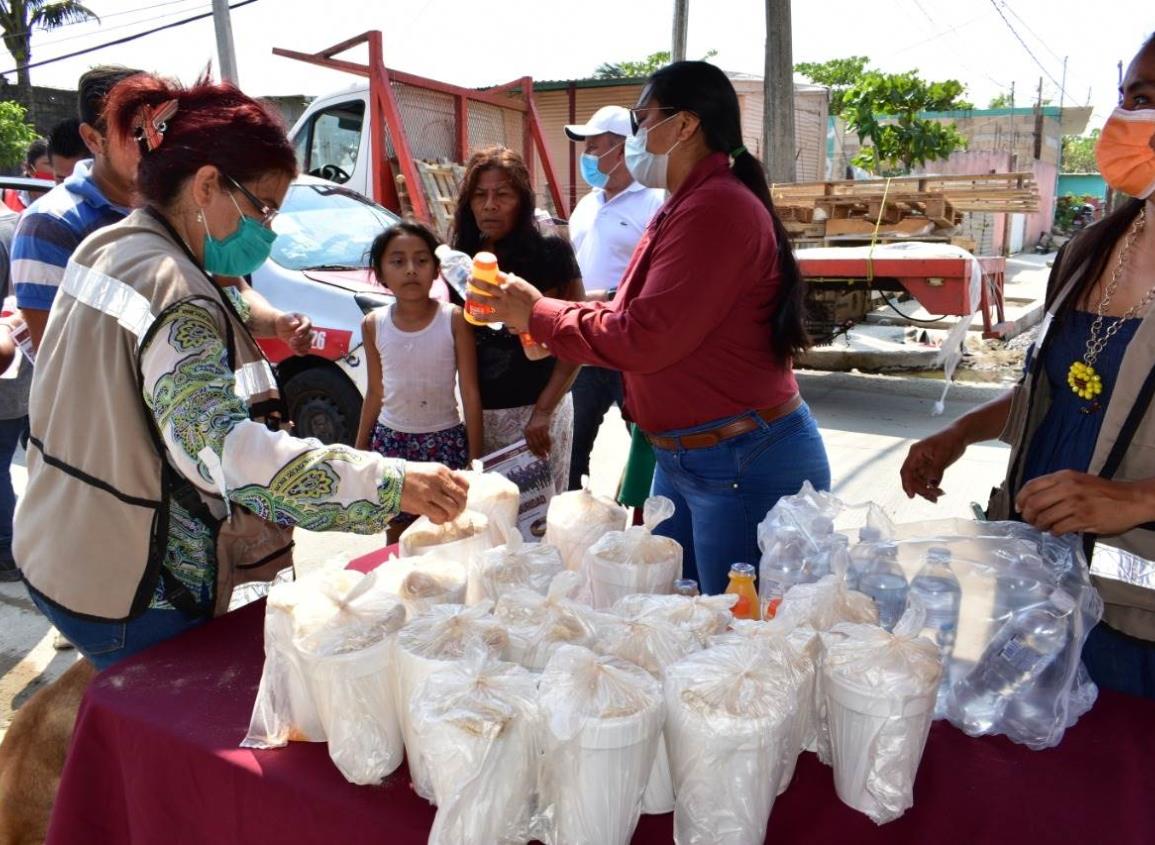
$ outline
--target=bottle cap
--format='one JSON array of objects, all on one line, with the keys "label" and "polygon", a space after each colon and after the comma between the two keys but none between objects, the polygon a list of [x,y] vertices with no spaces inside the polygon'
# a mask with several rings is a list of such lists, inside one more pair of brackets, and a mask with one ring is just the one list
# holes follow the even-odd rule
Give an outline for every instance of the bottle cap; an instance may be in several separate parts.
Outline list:
[{"label": "bottle cap", "polygon": [[483,251],[476,254],[473,259],[474,265],[480,267],[488,269],[497,267],[498,262],[496,256],[490,252]]},{"label": "bottle cap", "polygon": [[933,546],[928,549],[926,555],[928,561],[941,562],[949,562],[952,558],[952,554],[949,548],[941,546]]},{"label": "bottle cap", "polygon": [[699,594],[699,584],[693,579],[677,579],[674,583],[674,590],[675,594],[692,596]]},{"label": "bottle cap", "polygon": [[1069,593],[1060,588],[1056,588],[1050,595],[1050,601],[1052,605],[1062,613],[1068,613],[1074,610],[1076,605],[1075,601]]},{"label": "bottle cap", "polygon": [[872,525],[863,525],[859,530],[859,542],[876,542],[882,540],[882,533],[880,529]]},{"label": "bottle cap", "polygon": [[735,563],[731,565],[730,570],[731,575],[738,575],[744,577],[753,577],[755,573],[755,569],[754,566],[748,563]]}]

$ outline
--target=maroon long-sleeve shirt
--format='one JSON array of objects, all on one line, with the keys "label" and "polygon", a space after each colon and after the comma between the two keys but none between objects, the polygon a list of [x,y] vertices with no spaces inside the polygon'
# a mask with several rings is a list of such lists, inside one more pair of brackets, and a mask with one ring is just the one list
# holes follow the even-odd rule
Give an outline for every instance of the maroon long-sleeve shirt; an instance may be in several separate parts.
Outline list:
[{"label": "maroon long-sleeve shirt", "polygon": [[726,155],[717,153],[701,161],[653,219],[635,251],[613,302],[581,304],[546,298],[534,305],[529,331],[561,359],[622,370],[624,377],[626,415],[649,433],[662,433],[781,404],[798,392],[790,361],[777,358],[772,351],[770,319],[779,287],[777,245],[769,213],[754,194],[731,173]]}]

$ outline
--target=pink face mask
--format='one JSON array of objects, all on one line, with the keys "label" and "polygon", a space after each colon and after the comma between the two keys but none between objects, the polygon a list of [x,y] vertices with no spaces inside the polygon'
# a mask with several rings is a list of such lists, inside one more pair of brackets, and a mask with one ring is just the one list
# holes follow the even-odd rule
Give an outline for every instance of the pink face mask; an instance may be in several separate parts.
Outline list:
[{"label": "pink face mask", "polygon": [[1132,111],[1117,107],[1104,126],[1096,147],[1096,157],[1101,175],[1112,188],[1133,197],[1145,200],[1155,194],[1155,110],[1149,109]]}]

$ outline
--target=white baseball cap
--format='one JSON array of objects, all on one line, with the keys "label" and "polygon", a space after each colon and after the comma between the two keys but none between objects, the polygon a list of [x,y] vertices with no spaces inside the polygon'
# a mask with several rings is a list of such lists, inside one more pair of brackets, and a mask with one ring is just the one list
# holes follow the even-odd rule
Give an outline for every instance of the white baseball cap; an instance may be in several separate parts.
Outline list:
[{"label": "white baseball cap", "polygon": [[629,111],[625,107],[611,105],[603,107],[597,110],[587,123],[579,125],[565,125],[564,130],[566,135],[573,141],[580,142],[591,136],[607,133],[611,133],[625,137],[631,136],[632,132]]}]

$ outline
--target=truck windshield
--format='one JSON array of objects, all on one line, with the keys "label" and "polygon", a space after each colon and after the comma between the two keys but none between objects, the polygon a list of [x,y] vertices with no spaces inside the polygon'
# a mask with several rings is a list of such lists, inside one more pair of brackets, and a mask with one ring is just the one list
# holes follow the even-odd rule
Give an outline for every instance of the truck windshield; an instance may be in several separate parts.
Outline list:
[{"label": "truck windshield", "polygon": [[289,270],[368,268],[368,249],[377,234],[400,220],[393,213],[350,190],[329,184],[298,184],[291,186],[272,228],[279,234],[273,245],[271,256],[276,263]]}]

